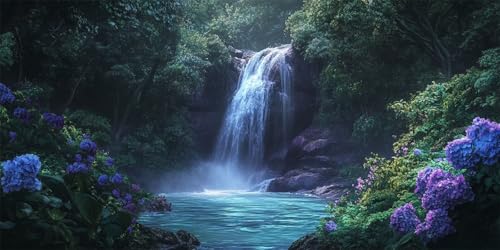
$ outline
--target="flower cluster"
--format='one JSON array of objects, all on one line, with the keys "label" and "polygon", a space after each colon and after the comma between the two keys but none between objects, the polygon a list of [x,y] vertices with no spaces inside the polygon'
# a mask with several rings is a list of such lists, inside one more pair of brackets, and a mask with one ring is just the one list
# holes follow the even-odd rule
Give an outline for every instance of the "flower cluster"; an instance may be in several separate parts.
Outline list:
[{"label": "flower cluster", "polygon": [[488,165],[493,165],[499,160],[500,156],[500,124],[481,118],[475,118],[472,125],[466,130],[467,137],[473,141],[475,151],[480,158],[483,164]]},{"label": "flower cluster", "polygon": [[25,123],[29,123],[31,118],[31,116],[27,109],[19,107],[16,107],[13,112],[13,116],[18,119]]},{"label": "flower cluster", "polygon": [[472,125],[467,128],[465,137],[450,142],[446,147],[446,155],[449,162],[457,169],[468,169],[473,168],[476,164],[481,163],[488,165],[492,165],[499,161],[500,155],[500,124],[481,118],[475,118]]},{"label": "flower cluster", "polygon": [[422,197],[426,189],[427,183],[431,174],[437,169],[428,166],[423,170],[419,171],[418,175],[417,176],[415,194],[416,192],[417,196]]},{"label": "flower cluster", "polygon": [[11,103],[15,101],[15,97],[12,92],[7,86],[2,83],[0,83],[0,105],[10,104]]},{"label": "flower cluster", "polygon": [[414,231],[416,235],[420,236],[426,243],[454,232],[454,228],[451,220],[448,215],[448,210],[452,209],[456,206],[474,200],[474,194],[470,186],[466,181],[463,175],[455,175],[438,168],[427,167],[418,173],[415,192],[417,196],[421,198],[422,206],[427,212],[426,219],[420,223],[416,215],[415,210],[411,204],[407,204],[395,210],[391,217],[390,223],[394,230],[401,233],[406,233]]},{"label": "flower cluster", "polygon": [[420,156],[424,153],[423,152],[422,150],[417,148],[416,150],[415,148],[413,152],[415,156]]},{"label": "flower cluster", "polygon": [[435,239],[440,238],[446,236],[455,232],[455,228],[453,227],[451,218],[448,216],[448,212],[444,209],[435,209],[437,210],[432,210],[428,212],[425,219],[423,223],[421,223],[416,227],[415,234],[421,238],[426,243]]},{"label": "flower cluster", "polygon": [[396,232],[404,234],[410,232],[414,232],[417,226],[420,222],[416,214],[415,209],[411,203],[408,203],[396,209],[393,213],[390,218],[390,225]]},{"label": "flower cluster", "polygon": [[90,169],[95,160],[95,156],[97,151],[97,147],[95,143],[87,137],[82,140],[80,144],[80,148],[81,152],[75,155],[75,161],[67,167],[67,172],[70,174],[84,173],[88,173]]},{"label": "flower cluster", "polygon": [[62,115],[58,115],[53,113],[45,112],[43,115],[43,119],[46,123],[48,125],[54,129],[59,130],[63,128],[64,126],[64,118]]},{"label": "flower cluster", "polygon": [[41,182],[36,178],[41,168],[41,163],[39,157],[35,155],[31,154],[24,154],[26,155],[17,156],[12,160],[6,161],[2,163],[3,175],[1,179],[1,183],[3,192],[6,193],[23,190],[33,191],[37,191],[41,190]]},{"label": "flower cluster", "polygon": [[455,176],[440,169],[437,169],[430,174],[426,187],[426,190],[422,197],[422,205],[425,210],[444,209],[452,209],[456,206],[474,200],[474,195],[470,186],[466,181],[463,175]]},{"label": "flower cluster", "polygon": [[375,173],[378,168],[378,163],[379,163],[377,159],[374,159],[367,164],[364,167],[369,166],[369,171],[367,177],[364,179],[360,177],[357,178],[357,182],[356,185],[352,184],[358,193],[360,193],[364,190],[371,186],[374,182],[376,178],[375,177]]},{"label": "flower cluster", "polygon": [[333,220],[328,220],[330,221],[326,222],[324,228],[327,233],[330,233],[336,231],[338,226],[337,225]]},{"label": "flower cluster", "polygon": [[97,151],[97,147],[96,143],[91,140],[87,135],[86,138],[83,139],[80,144],[80,149],[85,153],[94,157]]}]

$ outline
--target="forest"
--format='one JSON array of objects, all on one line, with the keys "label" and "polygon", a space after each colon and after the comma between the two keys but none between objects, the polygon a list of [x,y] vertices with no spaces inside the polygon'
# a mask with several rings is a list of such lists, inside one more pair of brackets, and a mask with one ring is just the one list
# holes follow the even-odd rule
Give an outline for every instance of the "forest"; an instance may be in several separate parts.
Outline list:
[{"label": "forest", "polygon": [[500,237],[500,0],[87,0],[0,0],[0,249],[470,249],[499,249]]}]

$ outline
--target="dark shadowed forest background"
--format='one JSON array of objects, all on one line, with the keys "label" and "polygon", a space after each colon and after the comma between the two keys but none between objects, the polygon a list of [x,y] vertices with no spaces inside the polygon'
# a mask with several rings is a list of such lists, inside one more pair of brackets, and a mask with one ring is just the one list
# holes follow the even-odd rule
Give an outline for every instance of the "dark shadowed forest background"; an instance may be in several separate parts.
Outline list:
[{"label": "dark shadowed forest background", "polygon": [[[0,221],[0,230],[11,230],[15,221],[44,221],[39,227],[55,231],[43,243],[50,247],[52,238],[58,247],[74,247],[84,241],[87,247],[123,247],[128,243],[115,240],[132,224],[141,232],[132,214],[138,215],[139,199],[158,199],[145,191],[160,192],[161,183],[149,178],[156,174],[182,170],[194,164],[211,158],[226,106],[237,83],[242,65],[255,52],[285,44],[292,44],[294,77],[302,82],[295,90],[302,98],[294,104],[303,108],[296,121],[286,157],[277,159],[274,146],[266,148],[264,162],[282,178],[305,165],[291,150],[298,136],[315,138],[325,131],[340,139],[327,148],[315,145],[324,151],[305,156],[327,159],[326,168],[339,169],[334,177],[346,182],[349,190],[329,211],[330,217],[319,222],[318,232],[295,244],[295,249],[405,249],[478,246],[488,248],[498,246],[500,194],[499,150],[500,92],[500,0],[134,0],[0,0],[0,83],[0,161],[7,161],[21,154],[32,153],[40,157],[42,168],[42,196],[73,203],[78,212],[57,204],[47,208],[27,196],[9,196],[5,190],[0,195],[4,201]],[[422,219],[431,211],[414,191],[419,172],[427,166],[432,166],[466,178],[476,197],[473,203],[457,207],[449,205],[446,215],[456,221],[456,235],[449,228],[417,237],[413,232],[395,233],[391,216],[397,208],[410,203],[414,212]],[[478,151],[473,173],[461,167],[444,147],[461,136],[474,119],[474,126],[487,126],[492,135],[487,144],[475,145],[469,131],[471,153],[459,155],[463,161],[472,161]],[[103,191],[94,185],[102,175],[114,176],[117,169],[130,176],[115,182],[132,192],[138,183],[147,188],[133,195],[134,210],[127,213],[116,212],[132,202],[118,199],[111,189]],[[67,177],[68,167],[76,153],[88,158],[87,167],[96,166],[90,177]],[[295,192],[300,190],[275,181],[267,191]],[[65,128],[43,123],[49,119],[45,112],[62,117]],[[86,140],[95,142],[93,151],[79,143]],[[89,212],[89,204],[98,204],[102,210]],[[79,222],[85,224],[85,232],[74,229]],[[64,214],[75,214],[71,222],[63,220]],[[16,217],[9,207],[14,207],[24,215]],[[479,150],[489,149],[490,162]],[[306,189],[328,185],[327,180]],[[492,120],[481,124],[475,117]],[[56,192],[64,184],[66,191]],[[114,165],[111,172],[105,165]],[[448,162],[437,161],[448,157]]]}]

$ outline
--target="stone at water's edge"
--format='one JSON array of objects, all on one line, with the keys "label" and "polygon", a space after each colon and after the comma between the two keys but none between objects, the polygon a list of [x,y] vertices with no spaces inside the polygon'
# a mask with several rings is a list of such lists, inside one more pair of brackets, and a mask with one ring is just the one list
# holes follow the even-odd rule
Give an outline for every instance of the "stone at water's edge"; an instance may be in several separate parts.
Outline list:
[{"label": "stone at water's edge", "polygon": [[192,234],[184,230],[180,230],[175,233],[169,231],[153,228],[146,227],[139,224],[139,236],[135,237],[127,237],[119,243],[119,249],[141,250],[146,249],[169,250],[193,250],[200,246],[200,241]]},{"label": "stone at water's edge", "polygon": [[316,235],[313,233],[304,236],[292,243],[292,244],[289,248],[289,250],[329,250],[332,249],[325,245],[323,245]]}]

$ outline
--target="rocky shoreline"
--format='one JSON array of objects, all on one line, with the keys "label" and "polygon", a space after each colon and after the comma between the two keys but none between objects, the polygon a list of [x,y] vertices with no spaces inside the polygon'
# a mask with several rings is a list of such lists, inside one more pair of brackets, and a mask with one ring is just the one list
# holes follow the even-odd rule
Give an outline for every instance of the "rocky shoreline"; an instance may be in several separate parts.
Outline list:
[{"label": "rocky shoreline", "polygon": [[117,249],[143,250],[144,249],[167,250],[193,250],[198,248],[201,244],[199,240],[192,234],[186,231],[182,230],[177,231],[176,233],[160,229],[147,227],[140,224],[138,225],[139,229],[137,235],[138,236],[133,236],[127,237],[120,241]]}]

